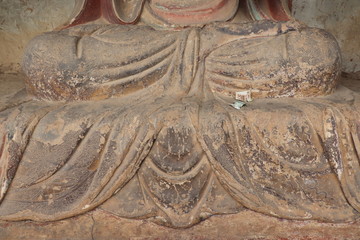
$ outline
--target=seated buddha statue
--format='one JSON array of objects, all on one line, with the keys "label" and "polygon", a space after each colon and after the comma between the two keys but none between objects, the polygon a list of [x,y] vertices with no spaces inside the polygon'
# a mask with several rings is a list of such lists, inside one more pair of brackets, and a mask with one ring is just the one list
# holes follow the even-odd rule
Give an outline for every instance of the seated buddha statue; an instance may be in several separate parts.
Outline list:
[{"label": "seated buddha statue", "polygon": [[[342,87],[336,88],[341,66],[340,51],[335,39],[323,30],[308,27],[291,19],[288,0],[249,0],[84,0],[78,1],[72,20],[60,29],[37,36],[27,46],[23,61],[27,94],[18,94],[0,101],[0,220],[13,221],[25,220],[42,221],[55,221],[99,209],[120,217],[151,220],[159,224],[177,228],[189,227],[213,215],[237,213],[246,209],[280,218],[332,222],[356,221],[360,216],[360,95]],[[229,106],[245,91],[253,100],[240,109]]]},{"label": "seated buddha statue", "polygon": [[[83,22],[87,19],[81,15],[73,20],[69,28],[40,35],[30,42],[25,54],[23,67],[28,78],[27,85],[28,91],[40,99],[55,100],[90,100],[124,96],[144,89],[159,88],[167,89],[177,85],[176,92],[186,94],[194,83],[195,75],[216,95],[233,97],[238,91],[252,90],[254,98],[305,96],[316,96],[330,93],[334,89],[340,68],[340,56],[336,41],[331,35],[322,30],[305,27],[294,21],[281,22],[269,20],[241,23],[241,13],[238,0],[214,0],[210,1],[198,0],[172,1],[162,0],[140,1],[134,3],[125,1],[102,1],[97,4],[103,4],[102,9],[114,9],[105,14],[107,22],[121,23],[114,25],[90,24],[75,26],[77,22]],[[290,20],[286,14],[279,16],[274,14],[279,19]]]}]

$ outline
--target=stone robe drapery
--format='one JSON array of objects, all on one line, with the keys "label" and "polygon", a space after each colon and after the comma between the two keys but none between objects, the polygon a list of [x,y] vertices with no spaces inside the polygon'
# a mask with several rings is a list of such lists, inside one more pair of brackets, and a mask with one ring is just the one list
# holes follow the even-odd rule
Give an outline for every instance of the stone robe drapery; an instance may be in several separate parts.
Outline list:
[{"label": "stone robe drapery", "polygon": [[213,99],[202,101],[196,98],[179,99],[168,96],[145,101],[133,102],[114,100],[67,104],[30,101],[3,111],[1,115],[2,150],[1,154],[2,198],[0,206],[1,220],[24,220],[29,219],[41,221],[58,220],[88,211],[98,206],[114,214],[124,217],[138,218],[149,217],[160,223],[175,227],[188,227],[211,215],[237,212],[244,206],[249,209],[278,217],[293,219],[312,219],[334,222],[353,221],[359,217],[359,155],[360,132],[359,111],[360,95],[345,89],[340,89],[334,94],[325,98],[289,99],[285,102],[278,99],[265,99],[254,102],[239,110]]},{"label": "stone robe drapery", "polygon": [[[46,60],[45,68],[29,68],[30,76],[41,77],[49,71],[42,81],[28,87],[40,98],[52,100],[86,99],[80,102],[30,100],[20,93],[9,100],[2,100],[0,107],[0,220],[23,220],[52,221],[74,216],[98,207],[115,215],[132,218],[150,218],[156,222],[174,227],[188,227],[214,214],[234,213],[246,208],[274,216],[291,219],[313,219],[332,222],[352,221],[360,217],[359,164],[360,140],[360,95],[340,87],[332,95],[315,97],[332,91],[334,76],[312,74],[320,68],[331,73],[339,64],[336,53],[329,50],[317,52],[319,59],[331,55],[332,62],[318,62],[312,58],[299,59],[292,50],[288,55],[277,52],[259,59],[251,51],[255,48],[282,43],[289,47],[304,41],[296,31],[286,32],[249,41],[240,38],[201,49],[197,44],[201,42],[206,43],[206,37],[215,31],[232,36],[240,36],[244,28],[224,24],[202,29],[191,29],[175,32],[158,32],[146,27],[109,26],[100,28],[92,26],[65,30],[58,41],[65,46],[53,49],[57,55],[44,45],[29,45],[39,50],[27,56],[35,66]],[[241,84],[262,87],[257,99],[239,110],[233,108],[228,101],[234,92],[242,88]],[[108,57],[117,56],[116,64],[106,68],[88,50],[87,45],[102,48],[112,47]],[[243,51],[247,51],[251,64],[262,66],[265,59],[286,63],[280,68],[270,65],[250,76],[240,69],[253,66],[241,58]],[[299,64],[314,60],[313,67],[287,88],[283,88]],[[121,49],[113,46],[133,46],[134,38],[139,43],[136,50],[121,54]],[[312,29],[307,34],[332,42],[325,33]],[[61,57],[71,53],[73,63],[64,63],[49,56]],[[268,99],[262,97],[301,95],[305,93],[312,97]],[[131,39],[126,35],[111,35],[122,31],[133,32]],[[300,48],[304,52],[311,52],[311,47],[317,48],[316,41],[307,48]],[[146,49],[144,44],[154,42],[157,48]],[[304,82],[307,72],[316,77]],[[235,69],[230,66],[219,70],[220,66],[232,65],[238,65]],[[289,74],[281,78],[279,71],[285,71]],[[78,31],[91,28],[91,33]],[[92,91],[97,82],[101,87]],[[230,49],[238,49],[229,56]],[[81,75],[82,71],[91,75]]]},{"label": "stone robe drapery", "polygon": [[197,82],[206,81],[212,92],[221,97],[235,97],[235,92],[252,89],[254,98],[293,96],[316,96],[330,93],[335,86],[341,63],[338,46],[333,37],[324,31],[317,29],[306,29],[294,22],[289,23],[268,21],[259,21],[254,23],[240,24],[219,23],[199,28],[189,28],[179,31],[158,31],[146,26],[96,25],[79,26],[56,32],[46,33],[35,38],[28,44],[23,63],[23,67],[28,79],[26,83],[29,92],[39,98],[47,100],[95,100],[131,94],[140,95],[146,92],[170,91],[174,95],[186,95],[190,88],[203,88],[193,84],[195,77],[200,78]]}]

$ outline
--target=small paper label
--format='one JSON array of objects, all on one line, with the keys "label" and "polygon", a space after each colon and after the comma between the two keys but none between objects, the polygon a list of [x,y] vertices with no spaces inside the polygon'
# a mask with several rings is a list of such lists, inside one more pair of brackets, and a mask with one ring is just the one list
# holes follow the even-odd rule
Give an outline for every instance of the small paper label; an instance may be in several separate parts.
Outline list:
[{"label": "small paper label", "polygon": [[245,102],[251,102],[253,100],[251,94],[251,90],[245,90],[247,91],[242,91],[236,92],[235,97],[236,100],[239,100]]}]

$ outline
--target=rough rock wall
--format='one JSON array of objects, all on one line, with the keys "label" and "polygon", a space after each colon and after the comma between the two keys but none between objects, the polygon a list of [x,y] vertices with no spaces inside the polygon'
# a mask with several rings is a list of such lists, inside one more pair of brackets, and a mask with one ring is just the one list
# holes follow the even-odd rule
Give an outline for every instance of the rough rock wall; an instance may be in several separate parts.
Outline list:
[{"label": "rough rock wall", "polygon": [[76,0],[0,0],[0,71],[15,71],[19,69],[19,63],[21,62],[23,50],[29,40],[36,35],[42,32],[49,31],[55,28],[66,21],[70,16]]},{"label": "rough rock wall", "polygon": [[[24,47],[29,40],[34,36],[45,31],[49,31],[62,24],[70,17],[76,0],[0,0],[0,71],[7,69],[18,70],[21,60]],[[343,60],[344,70],[348,72],[360,71],[360,0],[338,0],[334,1],[328,0],[293,0],[293,12],[296,18],[306,23],[310,26],[324,28],[334,34],[340,44],[343,54]]]},{"label": "rough rock wall", "polygon": [[293,14],[296,18],[310,26],[323,28],[332,33],[336,38],[341,48],[343,57],[343,70],[347,72],[353,72],[360,71],[360,0],[293,0]]}]

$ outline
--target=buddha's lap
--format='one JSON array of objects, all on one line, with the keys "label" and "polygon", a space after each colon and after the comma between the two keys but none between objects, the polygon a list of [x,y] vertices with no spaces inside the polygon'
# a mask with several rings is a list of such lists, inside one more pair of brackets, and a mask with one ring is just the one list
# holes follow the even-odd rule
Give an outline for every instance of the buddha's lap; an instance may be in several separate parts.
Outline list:
[{"label": "buddha's lap", "polygon": [[339,48],[335,39],[328,33],[319,29],[309,28],[301,31],[296,31],[274,37],[243,40],[239,41],[234,41],[215,50],[208,56],[206,65],[207,73],[205,77],[210,86],[213,90],[225,95],[232,96],[238,91],[251,89],[255,98],[297,96],[305,97],[310,96],[316,96],[331,93],[335,86],[340,72],[341,62],[341,58]]},{"label": "buddha's lap", "polygon": [[[173,58],[183,57],[185,51],[189,51],[185,46],[191,31],[196,31],[201,33],[199,29],[188,29],[181,31],[157,31],[145,26],[125,26],[117,25],[97,26],[92,25],[71,28],[63,31],[47,33],[36,38],[29,44],[24,60],[24,69],[28,77],[27,88],[35,96],[52,100],[95,99],[117,96],[133,92],[159,81],[166,85],[168,81],[166,73],[171,65],[177,64],[182,65],[182,59],[174,63]],[[308,96],[324,95],[331,92],[340,70],[340,57],[337,44],[333,37],[321,30],[308,28],[300,31],[295,31],[277,36],[245,39],[239,35],[239,39],[217,47],[206,57],[200,56],[198,52],[194,52],[194,59],[205,59],[205,78],[213,92],[232,97],[236,91],[252,89],[255,97]]]}]

